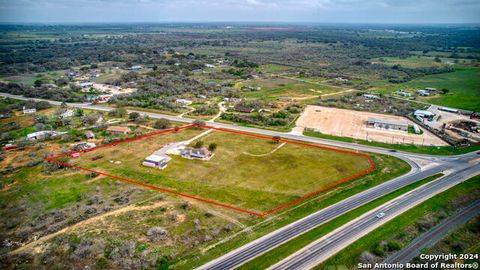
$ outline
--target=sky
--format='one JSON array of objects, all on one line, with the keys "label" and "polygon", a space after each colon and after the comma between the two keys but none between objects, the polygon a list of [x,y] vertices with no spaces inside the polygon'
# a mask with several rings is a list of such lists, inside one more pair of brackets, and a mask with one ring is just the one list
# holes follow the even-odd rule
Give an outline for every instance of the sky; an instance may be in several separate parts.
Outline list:
[{"label": "sky", "polygon": [[84,0],[0,0],[0,22],[31,23],[83,23],[102,22],[106,23],[117,22],[307,22],[332,23],[480,23],[480,0],[235,0]]}]

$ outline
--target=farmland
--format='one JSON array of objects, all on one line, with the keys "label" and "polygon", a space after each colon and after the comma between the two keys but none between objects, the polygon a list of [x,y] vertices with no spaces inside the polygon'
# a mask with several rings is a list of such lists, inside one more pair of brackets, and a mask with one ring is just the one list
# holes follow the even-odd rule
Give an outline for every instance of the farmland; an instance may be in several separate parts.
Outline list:
[{"label": "farmland", "polygon": [[425,76],[396,86],[391,85],[375,88],[382,93],[392,93],[400,89],[412,90],[415,89],[422,89],[426,87],[431,87],[439,89],[448,89],[447,94],[436,94],[430,97],[418,97],[419,100],[439,105],[475,111],[480,111],[480,68],[476,67],[458,67],[454,72],[439,74]]},{"label": "farmland", "polygon": [[[199,197],[257,212],[265,212],[314,191],[322,189],[370,169],[371,165],[366,157],[357,155],[287,143],[278,143],[268,140],[220,131],[216,131],[200,139],[206,146],[214,142],[218,147],[212,159],[207,161],[186,159],[175,155],[165,170],[143,167],[140,162],[147,156],[167,143],[185,140],[200,132],[196,129],[189,129],[172,133],[162,134],[149,138],[98,149],[84,154],[80,158],[70,160],[75,165],[142,182]],[[99,160],[92,161],[92,158],[99,155],[104,157]]]}]

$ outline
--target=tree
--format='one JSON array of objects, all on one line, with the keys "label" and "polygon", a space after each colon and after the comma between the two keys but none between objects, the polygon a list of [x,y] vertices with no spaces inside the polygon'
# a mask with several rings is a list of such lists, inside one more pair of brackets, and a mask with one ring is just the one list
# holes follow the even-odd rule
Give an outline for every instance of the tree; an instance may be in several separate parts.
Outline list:
[{"label": "tree", "polygon": [[84,113],[83,109],[79,108],[78,107],[75,111],[75,116],[80,117],[84,115]]},{"label": "tree", "polygon": [[194,148],[198,148],[196,149],[201,148],[202,148],[204,144],[204,142],[202,141],[197,141],[194,146]]},{"label": "tree", "polygon": [[195,125],[201,126],[205,126],[206,124],[204,121],[200,120],[196,119],[198,120],[194,120],[193,123]]},{"label": "tree", "polygon": [[35,103],[35,107],[37,110],[41,110],[50,108],[52,107],[50,103],[46,101],[40,101]]},{"label": "tree", "polygon": [[40,87],[42,84],[42,80],[38,79],[34,81],[34,86],[36,87]]},{"label": "tree", "polygon": [[158,119],[154,124],[154,127],[157,129],[166,129],[170,127],[171,126],[171,122],[167,119],[161,118],[162,119]]},{"label": "tree", "polygon": [[110,116],[119,117],[124,117],[128,114],[127,113],[126,109],[122,108],[117,108],[113,110],[108,113]]},{"label": "tree", "polygon": [[215,143],[210,143],[208,147],[208,149],[209,151],[214,152],[216,150],[217,146],[217,144]]},{"label": "tree", "polygon": [[68,106],[66,102],[62,102],[60,107],[63,109],[66,109]]},{"label": "tree", "polygon": [[137,112],[131,112],[129,115],[129,119],[135,121],[141,117],[139,113]]}]

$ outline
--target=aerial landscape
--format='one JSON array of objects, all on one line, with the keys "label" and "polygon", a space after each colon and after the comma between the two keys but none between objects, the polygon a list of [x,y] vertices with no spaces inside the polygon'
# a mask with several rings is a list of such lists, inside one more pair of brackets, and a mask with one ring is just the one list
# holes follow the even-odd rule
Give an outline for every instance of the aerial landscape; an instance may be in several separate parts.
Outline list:
[{"label": "aerial landscape", "polygon": [[478,269],[480,245],[480,2],[457,0],[433,1],[345,0],[250,0],[246,1],[140,0],[104,1],[100,0],[5,0],[0,2],[0,216],[0,269]]}]

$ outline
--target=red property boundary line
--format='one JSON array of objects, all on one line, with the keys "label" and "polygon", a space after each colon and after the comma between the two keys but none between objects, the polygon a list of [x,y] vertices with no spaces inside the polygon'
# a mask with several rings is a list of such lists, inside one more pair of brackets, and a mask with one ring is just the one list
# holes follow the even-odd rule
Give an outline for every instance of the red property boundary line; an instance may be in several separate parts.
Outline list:
[{"label": "red property boundary line", "polygon": [[[262,217],[273,213],[311,197],[345,183],[365,175],[376,170],[376,167],[371,157],[367,154],[355,152],[347,150],[328,147],[284,139],[277,139],[273,137],[249,133],[227,129],[208,126],[204,126],[196,124],[190,124],[184,126],[172,128],[136,137],[102,145],[89,149],[82,150],[75,152],[66,154],[62,154],[47,158],[46,160],[60,165],[77,169],[102,175],[122,181],[165,192],[196,200],[215,205],[253,215]],[[179,131],[191,127],[198,127],[206,129],[210,129],[252,137],[288,143],[338,152],[351,154],[364,157],[368,159],[370,165],[370,169],[347,178],[328,186],[310,193],[273,209],[262,213],[255,212],[203,198],[194,196],[176,191],[156,186],[133,180],[102,172],[83,167],[77,166],[59,161],[58,158],[66,156],[70,156],[75,153],[89,152],[101,148],[113,146],[123,143],[130,142],[150,137],[175,131]]]}]

